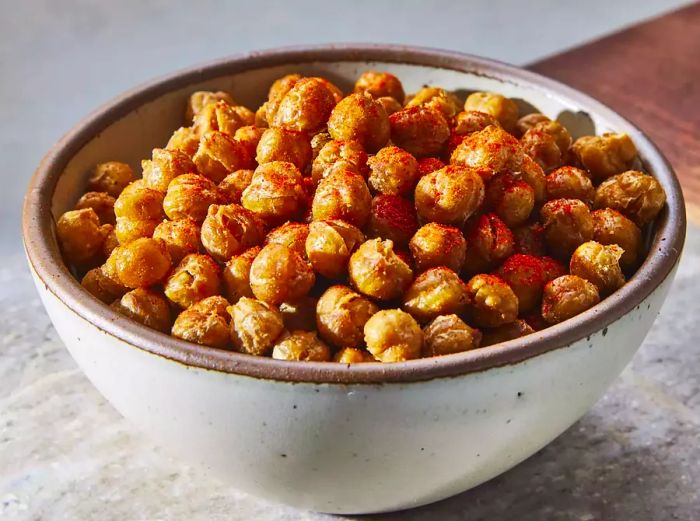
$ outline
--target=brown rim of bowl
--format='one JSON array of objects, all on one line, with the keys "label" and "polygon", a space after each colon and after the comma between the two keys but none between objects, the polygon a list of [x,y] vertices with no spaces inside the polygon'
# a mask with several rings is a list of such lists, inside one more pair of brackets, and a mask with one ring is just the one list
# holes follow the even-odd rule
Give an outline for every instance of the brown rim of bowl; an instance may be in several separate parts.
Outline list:
[{"label": "brown rim of bowl", "polygon": [[[600,331],[639,305],[669,274],[678,261],[684,243],[686,223],[683,196],[671,166],[654,144],[635,126],[606,106],[567,86],[531,72],[498,62],[460,53],[432,49],[391,45],[342,44],[274,49],[235,56],[178,72],[129,91],[105,105],[84,119],[63,137],[45,156],[31,180],[23,207],[23,238],[29,263],[46,288],[74,312],[106,333],[142,350],[189,366],[265,379],[299,382],[359,384],[418,381],[458,375],[516,363],[565,346]],[[647,259],[625,286],[593,308],[569,320],[531,335],[497,345],[451,355],[390,364],[373,363],[353,364],[284,361],[198,346],[152,330],[120,315],[85,292],[64,265],[54,236],[51,203],[56,183],[64,167],[77,151],[104,128],[139,106],[172,90],[237,72],[287,64],[338,61],[373,61],[412,64],[482,75],[509,83],[516,81],[565,99],[587,112],[602,115],[619,131],[628,132],[635,142],[646,168],[658,178],[667,193],[667,205],[659,217]]]}]

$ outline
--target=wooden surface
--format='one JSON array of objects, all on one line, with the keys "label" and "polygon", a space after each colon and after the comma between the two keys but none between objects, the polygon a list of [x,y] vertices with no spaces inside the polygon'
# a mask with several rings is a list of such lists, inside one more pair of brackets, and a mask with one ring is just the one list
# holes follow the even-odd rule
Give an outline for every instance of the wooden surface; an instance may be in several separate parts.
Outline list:
[{"label": "wooden surface", "polygon": [[700,224],[700,2],[687,7],[531,65],[532,70],[571,85],[595,97],[618,111],[636,124],[654,140],[674,166],[682,185],[688,208],[688,215],[696,224]]}]

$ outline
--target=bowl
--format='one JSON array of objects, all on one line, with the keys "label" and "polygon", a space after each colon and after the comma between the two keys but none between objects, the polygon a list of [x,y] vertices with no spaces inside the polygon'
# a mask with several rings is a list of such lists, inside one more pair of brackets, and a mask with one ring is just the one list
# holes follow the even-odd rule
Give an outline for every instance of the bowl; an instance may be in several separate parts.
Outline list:
[{"label": "bowl", "polygon": [[[650,140],[626,119],[580,92],[522,69],[464,54],[419,48],[381,45],[331,45],[255,52],[185,70],[127,92],[80,122],[47,154],[32,179],[24,204],[23,234],[26,253],[39,294],[58,333],[85,374],[118,411],[156,441],[188,461],[198,462],[241,491],[300,508],[337,513],[370,513],[409,508],[449,497],[489,480],[535,453],[579,419],[603,393],[638,349],[666,297],[678,263],[685,236],[685,211],[680,187],[670,165]],[[447,356],[390,364],[341,364],[281,361],[197,346],[151,330],[117,314],[81,289],[62,261],[53,229],[56,217],[71,207],[83,190],[91,165],[115,158],[135,166],[179,126],[188,93],[200,89],[229,90],[245,105],[258,107],[271,81],[289,72],[327,76],[347,91],[356,77],[366,69],[388,70],[401,78],[409,93],[428,83],[459,91],[496,90],[565,123],[574,135],[610,131],[627,132],[637,145],[643,166],[660,180],[669,199],[651,234],[649,256],[625,287],[581,315],[535,334],[498,345]]]}]

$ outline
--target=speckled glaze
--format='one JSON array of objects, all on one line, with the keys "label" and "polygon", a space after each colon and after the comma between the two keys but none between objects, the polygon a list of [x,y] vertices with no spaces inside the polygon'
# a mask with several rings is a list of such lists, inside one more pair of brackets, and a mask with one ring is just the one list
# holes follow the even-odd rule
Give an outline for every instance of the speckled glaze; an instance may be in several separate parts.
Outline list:
[{"label": "speckled glaze", "polygon": [[[154,439],[190,460],[202,463],[242,491],[295,506],[325,512],[362,513],[398,510],[439,500],[484,482],[535,453],[584,414],[632,357],[651,325],[667,293],[682,248],[685,226],[682,195],[668,163],[642,133],[610,110],[568,88],[517,69],[465,55],[395,47],[334,47],[261,52],[188,71],[133,91],[91,116],[58,144],[38,170],[25,201],[24,241],[37,288],[57,331],[84,372],[117,409]],[[240,102],[257,107],[270,82],[292,71],[325,75],[347,90],[359,72],[372,68],[393,72],[402,79],[408,93],[428,83],[459,91],[497,90],[564,122],[576,135],[612,130],[628,132],[638,145],[644,165],[660,179],[670,199],[658,226],[648,260],[626,287],[579,317],[529,337],[466,353],[399,364],[362,364],[353,366],[275,361],[196,347],[139,326],[112,312],[83,291],[60,263],[50,220],[70,207],[81,192],[91,165],[114,158],[136,164],[181,125],[182,108],[190,91],[206,88],[230,90]]]}]

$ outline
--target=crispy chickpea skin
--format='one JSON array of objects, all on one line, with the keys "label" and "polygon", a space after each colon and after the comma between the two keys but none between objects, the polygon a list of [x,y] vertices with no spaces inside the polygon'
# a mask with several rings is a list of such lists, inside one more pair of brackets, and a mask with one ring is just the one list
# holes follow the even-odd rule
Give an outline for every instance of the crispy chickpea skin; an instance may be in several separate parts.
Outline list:
[{"label": "crispy chickpea skin", "polygon": [[274,81],[270,87],[268,93],[268,99],[260,109],[264,109],[264,116],[265,126],[271,126],[281,102],[285,96],[290,90],[302,77],[300,74],[293,73],[295,74],[288,74]]},{"label": "crispy chickpea skin", "polygon": [[242,193],[241,202],[242,206],[253,212],[268,224],[272,225],[295,219],[302,214],[306,204],[306,195],[302,181],[302,176],[296,166],[287,162],[275,161],[258,166],[255,171],[250,184]]},{"label": "crispy chickpea skin", "polygon": [[368,181],[370,187],[377,192],[387,195],[403,195],[413,190],[419,177],[418,162],[411,154],[395,146],[387,146],[378,151],[376,155],[369,158],[368,163],[370,170]]},{"label": "crispy chickpea skin", "polygon": [[232,137],[220,131],[212,131],[204,134],[201,138],[197,151],[193,157],[193,161],[199,173],[217,183],[224,179],[228,174],[236,170],[252,168],[253,164],[253,159],[250,155],[245,145],[237,141]]},{"label": "crispy chickpea skin", "polygon": [[335,91],[337,87],[320,78],[310,77],[298,79],[282,97],[272,120],[268,117],[268,121],[274,127],[282,127],[298,131],[315,132],[324,126],[336,104]]},{"label": "crispy chickpea skin", "polygon": [[377,362],[367,350],[355,348],[347,347],[341,349],[334,355],[333,360],[335,362],[345,364],[362,363]]},{"label": "crispy chickpea skin", "polygon": [[248,249],[242,253],[231,258],[224,267],[222,276],[224,289],[224,294],[231,303],[235,303],[242,297],[247,297],[251,298],[254,296],[250,285],[250,269],[253,261],[260,251],[261,247],[257,246]]},{"label": "crispy chickpea skin", "polygon": [[573,152],[579,162],[590,174],[594,182],[598,183],[614,175],[619,174],[631,168],[637,156],[637,151],[635,145],[627,134],[604,133],[600,136],[585,136],[576,140],[572,147]]},{"label": "crispy chickpea skin", "polygon": [[446,166],[444,162],[438,158],[432,157],[427,157],[419,160],[418,163],[418,168],[420,177],[436,171]]},{"label": "crispy chickpea skin", "polygon": [[335,171],[320,181],[313,198],[312,205],[312,212],[313,220],[327,220],[340,219],[360,228],[366,224],[370,216],[371,208],[371,195],[363,177],[351,171],[346,170],[342,171]]},{"label": "crispy chickpea skin", "polygon": [[477,348],[481,345],[482,335],[480,331],[471,327],[454,314],[439,316],[432,320],[423,330],[424,342],[422,352],[423,357],[441,356],[465,351]]},{"label": "crispy chickpea skin", "polygon": [[312,152],[309,139],[305,132],[282,128],[270,128],[265,130],[260,139],[256,149],[256,159],[259,164],[269,163],[275,161],[280,161],[294,164],[300,171],[304,171],[311,161],[312,157]]},{"label": "crispy chickpea skin", "polygon": [[428,107],[412,107],[396,112],[389,117],[391,132],[391,139],[393,143],[418,158],[433,156],[440,156],[449,138],[450,134],[448,123],[440,112]]},{"label": "crispy chickpea skin", "polygon": [[74,208],[75,210],[79,210],[88,208],[92,208],[97,215],[101,224],[116,224],[116,219],[114,209],[115,198],[104,192],[86,192],[79,199]]},{"label": "crispy chickpea skin", "polygon": [[500,123],[491,115],[485,112],[475,111],[463,111],[458,113],[455,120],[454,133],[461,136],[465,136],[482,130],[491,125],[500,126]]},{"label": "crispy chickpea skin", "polygon": [[400,297],[413,280],[413,272],[407,263],[396,254],[393,247],[393,242],[389,240],[371,239],[362,244],[351,256],[348,266],[350,283],[362,294],[381,300],[391,300]]},{"label": "crispy chickpea skin", "polygon": [[511,288],[518,298],[519,308],[519,314],[526,313],[536,308],[540,305],[543,289],[548,280],[545,273],[545,268],[540,258],[529,255],[515,254],[506,259],[496,272]]},{"label": "crispy chickpea skin", "polygon": [[268,233],[265,239],[265,244],[275,243],[284,245],[295,251],[304,258],[306,258],[306,249],[305,245],[309,232],[309,225],[304,223],[292,222],[288,222],[274,229]]},{"label": "crispy chickpea skin", "polygon": [[404,103],[405,93],[402,84],[398,78],[392,74],[387,72],[366,71],[358,78],[354,86],[354,93],[367,92],[375,98],[386,97],[390,97],[396,100],[400,103]]},{"label": "crispy chickpea skin", "polygon": [[441,88],[435,87],[424,87],[415,94],[405,105],[406,108],[417,107],[425,107],[434,109],[438,111],[449,121],[460,111],[461,103],[455,95]]},{"label": "crispy chickpea skin", "polygon": [[572,141],[571,135],[562,125],[555,121],[546,121],[538,123],[531,128],[521,137],[520,142],[525,152],[546,171],[550,171],[557,168],[563,164]]},{"label": "crispy chickpea skin", "polygon": [[131,288],[148,287],[161,282],[166,278],[171,267],[171,260],[164,242],[160,240],[149,238],[140,238],[121,246],[115,252],[116,268],[119,280],[125,285]]},{"label": "crispy chickpea skin", "polygon": [[378,360],[382,362],[397,362],[420,358],[423,342],[423,335],[419,325],[413,317],[407,313],[397,309],[379,311],[368,320],[364,327],[364,336],[368,351]]},{"label": "crispy chickpea skin", "polygon": [[190,95],[186,108],[185,119],[187,124],[191,123],[199,112],[208,105],[219,101],[223,101],[231,105],[235,105],[235,101],[229,93],[222,91],[196,91]]},{"label": "crispy chickpea skin", "polygon": [[488,213],[480,216],[468,223],[465,229],[465,234],[467,245],[465,260],[462,271],[469,276],[489,269],[513,253],[514,245],[514,238],[512,232],[496,214]]},{"label": "crispy chickpea skin", "polygon": [[143,288],[138,288],[128,292],[112,304],[112,309],[146,326],[165,333],[169,332],[172,321],[170,308],[168,302],[164,296],[158,292]]},{"label": "crispy chickpea skin", "polygon": [[589,205],[592,204],[595,194],[595,189],[590,179],[584,170],[571,166],[563,166],[548,174],[546,178],[547,194],[548,199],[578,199]]},{"label": "crispy chickpea skin", "polygon": [[484,274],[480,274],[471,278],[467,284],[467,291],[469,296],[471,321],[478,327],[498,327],[516,320],[518,313],[518,298],[508,284],[497,276]]},{"label": "crispy chickpea skin", "polygon": [[253,170],[247,169],[241,169],[228,174],[218,185],[218,192],[220,200],[227,204],[240,204],[243,191],[250,185],[254,172]]},{"label": "crispy chickpea skin", "polygon": [[87,189],[90,191],[105,192],[116,198],[134,179],[134,174],[132,169],[128,164],[115,161],[104,162],[96,165],[88,181]]},{"label": "crispy chickpea skin", "polygon": [[458,228],[437,223],[428,223],[420,228],[411,239],[409,243],[409,248],[415,263],[416,271],[421,272],[433,267],[444,266],[458,272],[462,269],[465,260],[467,245],[466,241],[462,233]]},{"label": "crispy chickpea skin", "polygon": [[445,267],[435,267],[427,270],[416,277],[403,296],[403,303],[402,308],[420,322],[425,323],[440,315],[455,314],[460,314],[465,311],[468,301],[467,291],[464,283],[454,271]]},{"label": "crispy chickpea skin", "polygon": [[393,98],[388,96],[377,98],[377,100],[384,108],[388,116],[389,116],[403,109],[403,106],[397,100]]},{"label": "crispy chickpea skin", "polygon": [[253,125],[255,121],[255,114],[249,109],[240,105],[233,105],[223,100],[207,104],[195,117],[193,123],[193,129],[199,136],[211,131],[220,131],[233,137],[238,129],[245,126]]},{"label": "crispy chickpea skin", "polygon": [[347,265],[351,254],[365,239],[364,234],[357,228],[352,225],[340,220],[332,220],[328,221],[315,221],[309,224],[309,232],[305,242],[305,253],[316,272],[328,278],[340,278],[347,272]]},{"label": "crispy chickpea skin", "polygon": [[316,308],[318,300],[311,296],[307,295],[293,301],[283,303],[278,307],[283,317],[286,329],[290,331],[300,330],[305,331],[316,331]]},{"label": "crispy chickpea skin", "polygon": [[503,171],[520,171],[523,159],[525,155],[517,139],[498,126],[489,126],[484,129],[467,135],[452,153],[450,161],[452,164],[465,166],[476,170],[481,177],[486,181],[490,180],[496,174]]},{"label": "crispy chickpea skin", "polygon": [[623,268],[628,269],[634,268],[638,263],[642,253],[642,236],[641,231],[635,223],[617,211],[610,208],[596,210],[591,214],[593,223],[593,240],[605,245],[618,244],[624,251],[620,259],[620,264]]},{"label": "crispy chickpea skin", "polygon": [[570,262],[570,273],[585,279],[594,284],[598,289],[599,294],[604,297],[612,293],[624,285],[625,281],[619,262],[624,250],[619,245],[604,245],[594,241],[589,241],[580,245],[573,253]]},{"label": "crispy chickpea skin", "polygon": [[272,243],[264,246],[253,261],[250,271],[250,285],[255,297],[262,301],[277,305],[283,302],[296,300],[307,294],[315,282],[314,272],[309,264],[295,251],[284,245]]},{"label": "crispy chickpea skin", "polygon": [[110,304],[117,299],[122,297],[130,289],[125,286],[117,279],[110,277],[102,267],[90,269],[81,280],[81,286],[91,294],[106,304]]},{"label": "crispy chickpea skin", "polygon": [[257,127],[253,125],[247,125],[237,129],[234,135],[235,140],[244,145],[250,157],[255,157],[258,145],[263,135],[267,129]]},{"label": "crispy chickpea skin", "polygon": [[597,209],[608,207],[618,211],[633,221],[641,227],[653,221],[666,203],[666,195],[662,186],[653,176],[637,171],[630,170],[621,174],[611,177],[599,185],[596,191],[594,206]]},{"label": "crispy chickpea skin", "polygon": [[343,98],[333,109],[328,120],[328,130],[333,139],[340,140],[354,140],[360,143],[364,149],[370,152],[375,152],[388,142],[390,134],[390,129],[388,116],[382,104],[373,99],[371,95],[364,93],[356,93]]},{"label": "crispy chickpea skin", "polygon": [[176,150],[185,153],[188,157],[192,158],[198,149],[199,143],[199,137],[191,127],[180,127],[170,137],[165,147],[168,150]]},{"label": "crispy chickpea skin", "polygon": [[464,111],[479,111],[487,113],[496,118],[502,127],[511,133],[514,129],[519,116],[519,110],[517,104],[512,100],[502,95],[491,92],[474,92],[467,97],[464,106]]},{"label": "crispy chickpea skin", "polygon": [[312,156],[314,160],[317,157],[321,150],[328,142],[333,141],[333,139],[326,130],[315,133],[311,138],[310,142],[312,150]]},{"label": "crispy chickpea skin", "polygon": [[146,187],[141,179],[132,183],[124,189],[115,202],[114,209],[117,223],[115,228],[117,237],[121,245],[141,237],[151,237],[155,227],[164,219],[163,204],[164,197],[161,192]]},{"label": "crispy chickpea skin", "polygon": [[201,175],[189,173],[181,175],[173,179],[169,185],[163,201],[163,209],[170,220],[185,219],[191,219],[197,223],[202,223],[207,215],[208,208],[219,201],[219,193],[216,185],[209,179]]},{"label": "crispy chickpea skin", "polygon": [[482,206],[485,195],[484,182],[472,169],[454,165],[449,165],[437,171],[422,177],[415,188],[415,205],[419,218],[426,222],[436,222],[444,224],[461,225]]},{"label": "crispy chickpea skin", "polygon": [[517,319],[514,322],[490,329],[484,331],[481,346],[489,346],[515,339],[534,333],[535,331],[525,320]]},{"label": "crispy chickpea skin", "polygon": [[543,114],[539,113],[530,113],[519,118],[516,123],[514,132],[514,136],[521,137],[529,130],[539,123],[551,121],[549,117]]},{"label": "crispy chickpea skin", "polygon": [[58,219],[56,226],[57,237],[63,255],[67,262],[78,267],[88,267],[97,263],[101,255],[104,242],[109,232],[109,225],[101,225],[98,216],[92,208],[67,211]]},{"label": "crispy chickpea skin", "polygon": [[329,287],[319,298],[316,309],[316,322],[319,333],[324,340],[337,348],[350,347],[360,347],[363,341],[363,329],[367,320],[376,313],[379,309],[373,302],[345,286],[337,285]]},{"label": "crispy chickpea skin", "polygon": [[224,263],[234,255],[261,243],[264,237],[264,226],[254,213],[238,205],[210,205],[207,216],[202,224],[200,237],[203,247],[213,258]]},{"label": "crispy chickpea skin", "polygon": [[222,296],[211,296],[199,301],[180,313],[173,324],[172,335],[187,341],[201,345],[222,349],[228,348],[230,335],[229,330],[230,316],[227,310],[228,302]]},{"label": "crispy chickpea skin", "polygon": [[542,207],[540,214],[544,231],[545,240],[551,254],[559,258],[568,258],[580,244],[592,239],[593,233],[593,227],[591,213],[587,205],[578,199],[556,199],[548,202]]},{"label": "crispy chickpea skin", "polygon": [[181,175],[191,173],[196,173],[196,167],[188,155],[181,151],[175,150],[159,149],[157,148],[152,150],[152,159],[142,161],[143,179],[146,186],[161,192],[166,192],[171,181]]},{"label": "crispy chickpea skin", "polygon": [[590,282],[576,275],[564,275],[553,280],[546,284],[543,292],[542,315],[547,324],[552,325],[564,321],[577,315],[597,304],[600,300],[598,289]]},{"label": "crispy chickpea skin", "polygon": [[512,230],[514,241],[514,249],[515,253],[537,256],[541,256],[545,255],[546,251],[544,236],[544,229],[539,222],[531,224],[527,224],[517,227]]},{"label": "crispy chickpea skin", "polygon": [[298,361],[307,361],[326,362],[331,361],[331,352],[328,346],[319,339],[315,332],[307,331],[292,331],[291,333],[283,335],[273,347],[272,356],[273,359]]},{"label": "crispy chickpea skin", "polygon": [[527,221],[535,205],[535,194],[533,188],[517,174],[507,172],[503,172],[493,177],[489,183],[486,192],[486,204],[510,227],[515,227]]},{"label": "crispy chickpea skin", "polygon": [[209,255],[199,254],[189,254],[181,260],[168,277],[164,286],[164,293],[170,301],[184,309],[205,298],[219,294],[221,283],[221,270],[216,262]]},{"label": "crispy chickpea skin", "polygon": [[258,356],[268,355],[272,350],[275,343],[284,330],[283,318],[280,312],[274,307],[264,302],[250,298],[244,297],[230,308],[231,320],[230,334],[233,345],[237,351]]},{"label": "crispy chickpea skin", "polygon": [[173,263],[179,263],[186,255],[199,252],[201,248],[200,235],[200,227],[194,220],[188,219],[180,219],[171,221],[167,220],[160,223],[155,229],[153,233],[153,238],[162,240],[165,244],[169,254]]},{"label": "crispy chickpea skin", "polygon": [[394,195],[377,195],[372,200],[370,221],[367,227],[367,233],[373,238],[391,239],[397,246],[405,247],[418,228],[418,221],[414,205],[410,200]]},{"label": "crispy chickpea skin", "polygon": [[350,170],[364,176],[368,170],[367,161],[368,157],[361,145],[358,141],[351,140],[345,141],[330,139],[320,148],[313,162],[311,172],[312,178],[316,184],[335,170]]}]

